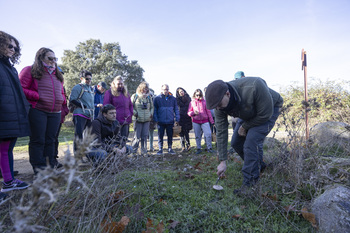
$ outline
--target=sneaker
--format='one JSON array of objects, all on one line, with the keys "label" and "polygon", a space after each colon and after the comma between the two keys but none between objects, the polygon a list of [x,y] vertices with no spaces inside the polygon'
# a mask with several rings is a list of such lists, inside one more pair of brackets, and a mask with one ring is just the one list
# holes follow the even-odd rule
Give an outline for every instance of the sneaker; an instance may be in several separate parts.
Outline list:
[{"label": "sneaker", "polygon": [[211,148],[207,150],[209,153],[214,153],[214,150]]},{"label": "sneaker", "polygon": [[6,183],[7,182],[3,182],[3,186],[1,190],[1,192],[6,192],[14,190],[19,190],[28,188],[29,186],[28,184],[18,179],[15,179],[10,182]]},{"label": "sneaker", "polygon": [[1,192],[0,193],[0,202],[4,201],[8,196],[8,194]]},{"label": "sneaker", "polygon": [[157,155],[163,155],[163,150],[159,150],[157,153]]},{"label": "sneaker", "polygon": [[202,150],[201,149],[197,149],[196,154],[198,154],[202,153]]},{"label": "sneaker", "polygon": [[155,151],[154,148],[150,148],[149,150],[150,152],[154,152]]},{"label": "sneaker", "polygon": [[176,154],[172,148],[169,148],[168,151],[169,154],[174,155]]}]

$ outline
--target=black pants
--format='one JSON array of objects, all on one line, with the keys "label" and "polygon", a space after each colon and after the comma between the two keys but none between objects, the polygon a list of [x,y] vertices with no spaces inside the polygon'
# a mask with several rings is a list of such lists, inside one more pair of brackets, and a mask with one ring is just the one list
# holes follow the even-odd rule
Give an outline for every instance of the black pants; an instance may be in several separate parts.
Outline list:
[{"label": "black pants", "polygon": [[35,109],[36,108],[31,108],[29,112],[29,118],[31,133],[29,144],[29,152],[30,162],[32,166],[35,173],[36,173],[38,168],[41,169],[47,166],[46,160],[46,156],[51,160],[55,155],[55,147],[56,135],[60,122],[61,117],[61,113],[50,113]]},{"label": "black pants", "polygon": [[83,137],[83,132],[86,127],[91,127],[92,120],[76,115],[73,117],[73,121],[75,126],[75,138],[73,146],[74,151],[78,150],[77,149],[77,147],[76,140],[77,138],[81,140]]}]

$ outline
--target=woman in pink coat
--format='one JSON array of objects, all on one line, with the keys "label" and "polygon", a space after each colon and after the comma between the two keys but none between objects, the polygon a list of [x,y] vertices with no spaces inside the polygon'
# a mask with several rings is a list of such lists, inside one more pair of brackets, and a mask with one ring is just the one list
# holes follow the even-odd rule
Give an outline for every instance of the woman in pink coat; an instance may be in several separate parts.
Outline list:
[{"label": "woman in pink coat", "polygon": [[189,105],[188,114],[192,118],[193,128],[194,129],[196,142],[197,150],[196,154],[200,154],[202,152],[201,148],[201,144],[202,134],[203,133],[208,153],[213,153],[211,139],[211,131],[209,122],[213,124],[214,124],[214,120],[213,119],[210,111],[206,107],[206,102],[203,97],[203,93],[200,89],[196,89],[193,95],[193,99]]}]

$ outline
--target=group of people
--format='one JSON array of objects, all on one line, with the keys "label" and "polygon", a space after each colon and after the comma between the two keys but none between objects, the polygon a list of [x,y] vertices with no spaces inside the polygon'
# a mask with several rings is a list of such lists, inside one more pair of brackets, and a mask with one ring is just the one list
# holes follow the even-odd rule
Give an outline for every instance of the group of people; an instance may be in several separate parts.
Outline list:
[{"label": "group of people", "polygon": [[[57,65],[57,59],[54,52],[48,48],[40,48],[36,54],[34,64],[23,68],[19,75],[14,67],[21,55],[21,49],[18,40],[5,32],[0,31],[0,111],[0,167],[3,180],[0,199],[6,198],[6,191],[28,188],[28,184],[14,177],[13,164],[13,149],[18,137],[30,136],[29,143],[29,157],[34,173],[48,166],[55,168],[61,167],[57,160],[59,131],[66,115],[72,111],[76,139],[82,139],[84,129],[91,127],[98,143],[86,156],[95,162],[99,162],[116,149],[125,147],[128,141],[130,125],[133,121],[134,137],[128,153],[136,153],[140,146],[141,154],[147,155],[147,139],[153,152],[153,132],[157,126],[158,132],[158,156],[164,153],[164,135],[167,135],[167,152],[173,155],[173,125],[181,125],[180,137],[183,153],[191,148],[189,136],[190,129],[194,129],[197,155],[202,152],[201,141],[203,134],[207,152],[213,153],[211,135],[214,124],[216,129],[218,154],[220,162],[217,173],[221,177],[226,170],[228,135],[228,116],[235,116],[234,132],[230,144],[245,162],[242,171],[244,180],[242,188],[236,192],[244,194],[258,183],[260,174],[266,166],[263,160],[263,141],[274,125],[283,103],[281,95],[269,88],[263,79],[256,77],[245,77],[243,72],[232,81],[228,82],[217,80],[209,84],[204,93],[197,88],[191,98],[184,88],[176,88],[176,97],[170,92],[167,84],[161,85],[161,93],[155,97],[147,82],[140,83],[134,95],[130,96],[121,76],[115,77],[108,90],[106,83],[100,81],[95,87],[91,86],[93,74],[85,69],[80,74],[81,82],[73,87],[69,99],[69,106],[64,86],[63,72]],[[80,144],[74,140],[74,151],[78,150]]]}]

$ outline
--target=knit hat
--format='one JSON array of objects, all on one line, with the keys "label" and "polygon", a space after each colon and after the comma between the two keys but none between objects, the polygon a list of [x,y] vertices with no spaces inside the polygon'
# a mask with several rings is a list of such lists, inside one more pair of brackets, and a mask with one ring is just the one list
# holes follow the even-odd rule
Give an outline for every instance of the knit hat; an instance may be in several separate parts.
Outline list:
[{"label": "knit hat", "polygon": [[228,87],[226,83],[224,81],[220,80],[216,80],[209,84],[207,88],[205,93],[206,99],[206,103],[207,109],[213,109],[217,107],[219,105],[228,89]]},{"label": "knit hat", "polygon": [[239,71],[235,73],[234,77],[235,79],[239,79],[245,76],[243,71]]}]

